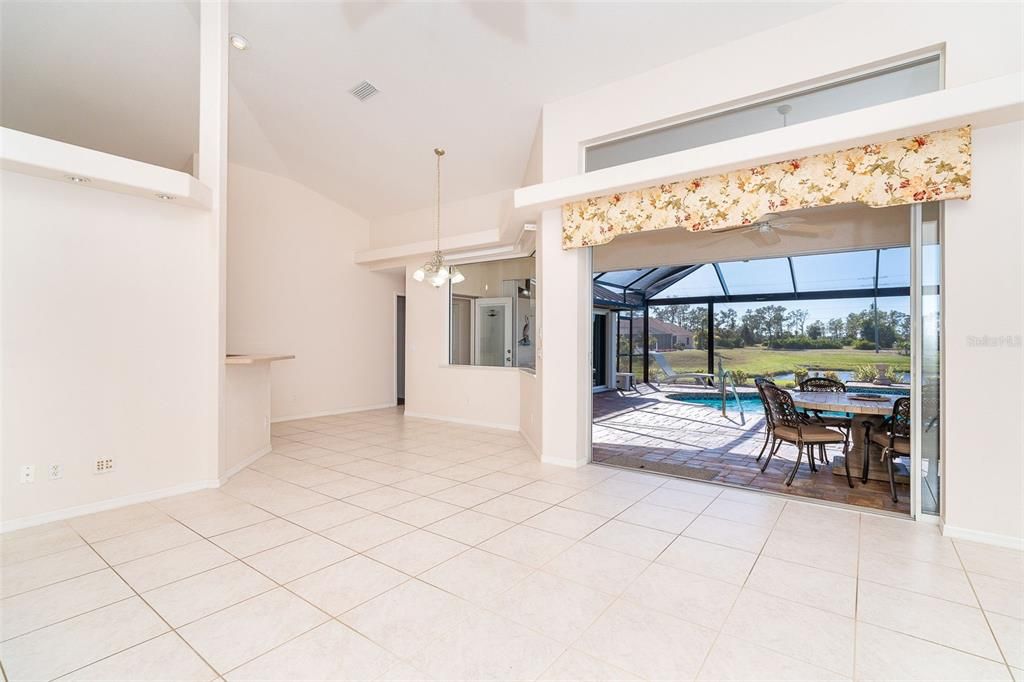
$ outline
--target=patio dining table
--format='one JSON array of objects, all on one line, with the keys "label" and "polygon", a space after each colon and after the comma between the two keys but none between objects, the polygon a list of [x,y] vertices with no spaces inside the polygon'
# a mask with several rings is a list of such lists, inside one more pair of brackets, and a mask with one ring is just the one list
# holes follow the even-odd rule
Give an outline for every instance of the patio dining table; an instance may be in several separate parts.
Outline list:
[{"label": "patio dining table", "polygon": [[[872,429],[881,428],[885,418],[891,414],[894,402],[900,395],[886,395],[884,401],[856,399],[857,393],[809,392],[790,390],[795,406],[804,410],[840,413],[847,413],[852,415],[851,443],[848,455],[850,459],[850,473],[856,479],[860,478],[863,466],[864,448],[864,422],[872,424]],[[869,471],[869,480],[889,481],[885,466],[872,462]],[[843,455],[833,455],[832,460],[832,470],[834,474],[846,476]],[[907,482],[907,476],[897,473],[897,482]]]}]

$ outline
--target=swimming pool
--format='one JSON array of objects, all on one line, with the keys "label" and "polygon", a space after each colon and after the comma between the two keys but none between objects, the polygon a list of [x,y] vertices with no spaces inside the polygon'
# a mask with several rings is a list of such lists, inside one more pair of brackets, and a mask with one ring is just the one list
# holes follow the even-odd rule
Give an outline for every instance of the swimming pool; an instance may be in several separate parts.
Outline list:
[{"label": "swimming pool", "polygon": [[[721,398],[719,393],[708,393],[682,392],[667,395],[669,399],[690,404],[702,405],[715,408],[717,410],[721,410]],[[763,413],[763,407],[757,393],[738,393],[743,409],[745,413]],[[876,393],[890,395],[909,395],[909,391],[903,389],[887,387],[872,387],[868,388],[854,387],[848,387],[848,393]],[[727,411],[737,411],[736,399],[730,392],[727,396]]]}]

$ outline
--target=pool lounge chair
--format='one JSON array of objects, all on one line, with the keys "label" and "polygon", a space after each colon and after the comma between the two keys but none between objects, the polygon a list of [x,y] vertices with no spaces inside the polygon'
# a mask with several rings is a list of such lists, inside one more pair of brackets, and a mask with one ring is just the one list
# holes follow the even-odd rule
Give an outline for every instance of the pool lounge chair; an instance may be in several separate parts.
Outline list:
[{"label": "pool lounge chair", "polygon": [[672,384],[682,380],[692,379],[699,386],[714,386],[714,374],[688,372],[678,373],[674,371],[663,354],[659,352],[652,351],[649,354],[656,362],[658,366],[666,376],[662,383]]}]

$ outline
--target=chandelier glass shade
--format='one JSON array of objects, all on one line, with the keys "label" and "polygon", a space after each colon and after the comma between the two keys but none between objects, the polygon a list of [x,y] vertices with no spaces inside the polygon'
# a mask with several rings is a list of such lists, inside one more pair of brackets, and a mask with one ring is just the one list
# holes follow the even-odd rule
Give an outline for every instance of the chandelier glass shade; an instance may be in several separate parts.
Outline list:
[{"label": "chandelier glass shade", "polygon": [[413,273],[413,279],[418,282],[427,281],[437,289],[449,281],[453,284],[457,284],[465,280],[465,276],[454,266],[449,266],[445,263],[443,255],[440,249],[440,208],[441,204],[440,185],[440,166],[441,158],[445,153],[444,149],[434,148],[437,162],[436,181],[436,196],[435,229],[436,247],[431,259]]}]

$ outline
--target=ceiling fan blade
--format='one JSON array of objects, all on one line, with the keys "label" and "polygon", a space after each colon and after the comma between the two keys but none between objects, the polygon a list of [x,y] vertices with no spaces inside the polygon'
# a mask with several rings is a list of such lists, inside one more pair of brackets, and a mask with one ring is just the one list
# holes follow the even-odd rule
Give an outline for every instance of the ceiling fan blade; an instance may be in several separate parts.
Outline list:
[{"label": "ceiling fan blade", "polygon": [[773,228],[787,235],[802,238],[809,238],[828,237],[832,236],[833,228],[829,227],[817,227],[809,226],[802,228],[798,228],[779,226],[773,225]]},{"label": "ceiling fan blade", "polygon": [[773,230],[753,230],[744,235],[760,246],[770,246],[779,243],[781,240],[780,236]]},{"label": "ceiling fan blade", "polygon": [[792,224],[802,224],[807,222],[806,219],[795,216],[790,216],[788,217],[782,217],[776,218],[766,221],[767,222],[774,227],[779,226],[784,226]]}]

